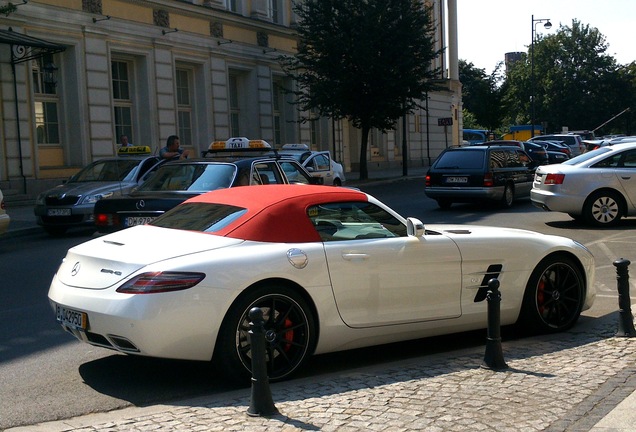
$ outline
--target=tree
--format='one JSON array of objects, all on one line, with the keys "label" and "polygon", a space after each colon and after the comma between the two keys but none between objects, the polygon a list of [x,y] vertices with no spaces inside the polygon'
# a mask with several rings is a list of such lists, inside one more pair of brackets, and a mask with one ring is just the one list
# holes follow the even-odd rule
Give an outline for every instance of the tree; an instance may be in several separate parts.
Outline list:
[{"label": "tree", "polygon": [[[500,62],[491,75],[487,75],[484,69],[476,68],[473,63],[469,63],[464,60],[459,60],[459,77],[462,84],[462,102],[465,110],[473,114],[476,122],[486,128],[493,131],[500,127],[504,113],[502,103],[502,93],[500,85],[501,78],[499,74],[501,64]],[[463,124],[466,126],[466,116]]]},{"label": "tree", "polygon": [[372,127],[384,131],[394,128],[399,118],[413,111],[428,92],[435,89],[433,81],[438,71],[432,69],[432,60],[442,53],[435,49],[431,10],[417,0],[308,0],[293,4],[299,19],[298,33],[299,41],[296,56],[282,58],[283,69],[298,82],[297,102],[305,112],[318,111],[320,116],[348,120],[361,131],[360,162],[360,179],[368,179],[367,162],[368,135]]},{"label": "tree", "polygon": [[[617,101],[626,99],[619,94],[622,84],[615,59],[606,54],[608,46],[603,35],[597,29],[573,19],[571,27],[561,25],[556,34],[539,38],[534,44],[534,89],[536,120],[546,122],[549,130],[557,131],[564,127],[571,129],[592,129],[602,123],[624,107]],[[524,123],[530,123],[532,78],[530,58],[526,56],[523,60],[514,64],[507,76],[507,87],[505,101],[511,121],[520,120]],[[633,99],[633,93],[629,96]]]}]

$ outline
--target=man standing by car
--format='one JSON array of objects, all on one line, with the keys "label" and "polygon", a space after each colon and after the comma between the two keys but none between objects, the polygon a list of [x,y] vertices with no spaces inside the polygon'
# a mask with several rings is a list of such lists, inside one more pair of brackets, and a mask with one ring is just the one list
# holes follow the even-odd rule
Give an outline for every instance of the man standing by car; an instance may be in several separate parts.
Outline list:
[{"label": "man standing by car", "polygon": [[175,135],[170,135],[167,140],[167,145],[161,149],[159,154],[161,158],[166,159],[177,159],[175,158],[183,159],[187,158],[189,154],[189,151],[180,148],[180,142],[179,137]]}]

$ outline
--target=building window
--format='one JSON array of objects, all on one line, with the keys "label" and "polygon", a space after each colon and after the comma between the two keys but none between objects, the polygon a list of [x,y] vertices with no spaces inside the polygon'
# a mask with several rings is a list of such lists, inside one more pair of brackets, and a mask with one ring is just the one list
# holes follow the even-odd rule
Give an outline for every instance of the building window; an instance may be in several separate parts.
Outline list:
[{"label": "building window", "polygon": [[239,88],[238,77],[235,75],[229,75],[229,91],[230,113],[230,136],[235,137],[240,136],[240,105]]},{"label": "building window", "polygon": [[126,135],[130,137],[134,136],[133,132],[132,117],[133,104],[130,78],[132,66],[128,61],[115,60],[111,62],[112,83],[114,110],[115,136]]},{"label": "building window", "polygon": [[284,130],[282,126],[284,122],[284,112],[283,114],[284,106],[284,94],[283,89],[280,82],[274,82],[273,87],[273,116],[274,136],[275,144],[283,144],[285,139],[284,134]]},{"label": "building window", "polygon": [[193,145],[192,128],[192,113],[193,109],[192,104],[192,72],[187,69],[182,69],[176,69],[176,89],[177,99],[178,121],[178,134],[182,145],[189,146]]},{"label": "building window", "polygon": [[230,11],[239,13],[241,12],[240,7],[240,0],[226,0],[226,8]]},{"label": "building window", "polygon": [[58,111],[59,101],[55,82],[46,82],[44,78],[44,66],[54,64],[52,55],[47,54],[32,61],[32,73],[34,89],[34,101],[36,132],[38,144],[60,144],[60,128]]},{"label": "building window", "polygon": [[268,9],[270,18],[271,18],[273,23],[279,24],[283,24],[283,13],[282,0],[269,0],[269,4]]}]

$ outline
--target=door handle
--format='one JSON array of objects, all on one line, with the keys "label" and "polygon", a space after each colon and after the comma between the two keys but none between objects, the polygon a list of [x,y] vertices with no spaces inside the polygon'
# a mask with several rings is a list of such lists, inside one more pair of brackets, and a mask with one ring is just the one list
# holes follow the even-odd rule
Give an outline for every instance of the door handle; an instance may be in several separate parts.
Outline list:
[{"label": "door handle", "polygon": [[365,260],[369,258],[369,255],[364,253],[343,253],[342,255],[343,259],[351,261],[361,261]]}]

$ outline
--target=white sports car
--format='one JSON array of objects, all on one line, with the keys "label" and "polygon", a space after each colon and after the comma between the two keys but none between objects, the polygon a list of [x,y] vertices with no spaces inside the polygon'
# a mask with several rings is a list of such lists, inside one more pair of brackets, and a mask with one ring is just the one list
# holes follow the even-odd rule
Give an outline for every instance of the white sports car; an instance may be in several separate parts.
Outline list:
[{"label": "white sports car", "polygon": [[53,280],[48,295],[58,320],[65,329],[84,342],[130,354],[179,359],[212,360],[225,377],[250,378],[249,310],[259,306],[266,318],[268,374],[271,380],[283,379],[297,370],[310,355],[487,327],[487,284],[494,277],[500,281],[502,325],[516,323],[536,333],[568,330],[593,302],[594,257],[585,247],[571,239],[515,229],[448,225],[424,226],[418,219],[404,218],[369,195],[353,189],[306,185],[270,185],[217,190],[188,200],[147,225],[135,227],[97,238],[70,249]]}]

